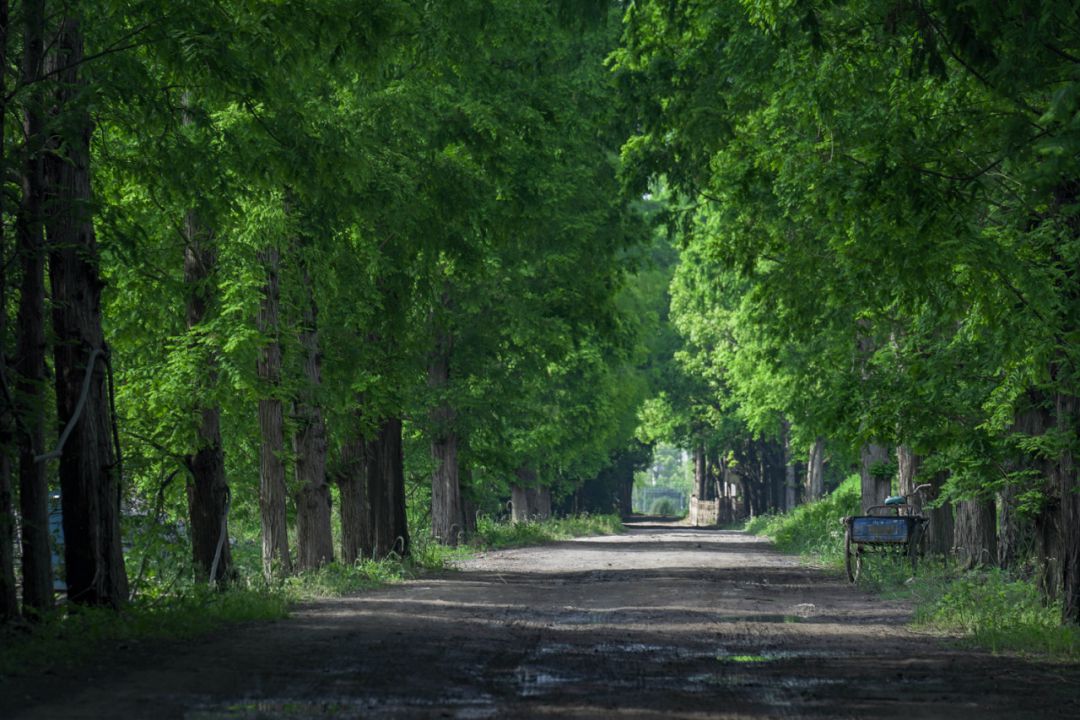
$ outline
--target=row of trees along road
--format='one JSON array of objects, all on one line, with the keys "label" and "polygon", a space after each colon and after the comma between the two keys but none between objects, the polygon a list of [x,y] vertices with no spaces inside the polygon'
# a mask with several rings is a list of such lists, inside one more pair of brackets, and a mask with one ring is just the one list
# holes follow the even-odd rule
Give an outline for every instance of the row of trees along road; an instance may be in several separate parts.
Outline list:
[{"label": "row of trees along road", "polygon": [[[220,584],[234,577],[245,528],[256,528],[268,579],[328,562],[409,553],[410,531],[427,524],[436,539],[453,544],[468,532],[478,510],[497,511],[511,494],[543,511],[554,493],[576,507],[606,508],[648,455],[633,437],[636,407],[650,390],[645,365],[664,287],[627,283],[630,274],[648,271],[650,241],[638,206],[623,200],[615,173],[621,133],[612,74],[603,62],[619,39],[621,10],[608,2],[335,0],[299,3],[0,0],[0,112],[4,180],[0,332],[4,409],[0,429],[0,619],[40,616],[54,602],[49,530],[50,493],[60,492],[63,521],[63,572],[70,602],[120,607],[154,573],[146,543],[186,537],[196,578]],[[600,474],[600,497],[574,490]]]},{"label": "row of trees along road", "polygon": [[861,468],[864,506],[881,500],[895,475],[904,493],[921,481],[933,484],[932,546],[955,553],[966,563],[1017,567],[1030,559],[1046,596],[1061,601],[1065,621],[1080,622],[1080,498],[1076,465],[1080,355],[1080,17],[1073,2],[861,0],[847,3],[757,0],[723,3],[643,1],[628,7],[624,41],[614,61],[640,123],[622,150],[627,183],[668,197],[669,222],[681,241],[682,259],[674,278],[672,314],[683,341],[675,365],[683,381],[648,404],[649,427],[718,448],[744,474],[772,437],[776,451],[809,460],[817,475],[823,454]]}]

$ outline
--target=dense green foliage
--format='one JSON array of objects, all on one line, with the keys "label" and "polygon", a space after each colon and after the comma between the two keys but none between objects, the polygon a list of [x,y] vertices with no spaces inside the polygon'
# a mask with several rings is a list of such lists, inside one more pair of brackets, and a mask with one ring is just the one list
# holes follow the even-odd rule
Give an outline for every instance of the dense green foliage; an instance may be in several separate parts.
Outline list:
[{"label": "dense green foliage", "polygon": [[[1080,268],[1077,38],[1075,6],[1067,2],[773,2],[753,0],[724,3],[654,1],[628,5],[623,43],[612,60],[639,123],[623,148],[623,178],[635,192],[651,191],[666,198],[666,217],[681,254],[672,285],[672,318],[683,344],[674,357],[684,381],[649,405],[645,420],[659,435],[716,445],[749,490],[764,479],[752,476],[771,436],[784,447],[788,463],[824,446],[837,470],[860,458],[864,508],[892,493],[929,481],[932,497],[971,501],[958,510],[956,539],[944,520],[931,527],[940,550],[961,546],[966,557],[1009,565],[1021,555],[1037,555],[1047,598],[1062,597],[1065,620],[1080,622],[1080,497],[1075,464],[1078,442]],[[791,491],[760,499],[753,511],[791,507]]]}]

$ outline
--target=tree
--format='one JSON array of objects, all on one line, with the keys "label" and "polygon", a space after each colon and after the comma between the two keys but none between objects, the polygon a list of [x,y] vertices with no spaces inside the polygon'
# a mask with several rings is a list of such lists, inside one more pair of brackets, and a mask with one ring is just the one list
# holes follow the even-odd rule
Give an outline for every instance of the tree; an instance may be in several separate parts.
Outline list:
[{"label": "tree", "polygon": [[101,318],[99,259],[91,216],[90,161],[91,122],[79,70],[84,57],[81,19],[71,15],[62,18],[50,70],[59,84],[53,95],[55,119],[62,131],[50,138],[50,151],[44,162],[45,204],[51,208],[44,221],[49,245],[49,270],[52,295],[57,417],[70,434],[61,451],[59,473],[62,496],[65,561],[68,598],[73,602],[118,607],[127,602],[128,590],[120,537],[120,473],[117,435],[110,407],[109,352],[102,333]]}]

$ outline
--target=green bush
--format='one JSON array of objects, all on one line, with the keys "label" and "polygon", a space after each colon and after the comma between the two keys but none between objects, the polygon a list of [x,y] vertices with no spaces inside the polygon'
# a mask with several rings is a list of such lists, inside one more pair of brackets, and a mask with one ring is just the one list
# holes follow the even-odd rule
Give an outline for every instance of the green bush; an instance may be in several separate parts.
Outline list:
[{"label": "green bush", "polygon": [[918,625],[948,632],[964,634],[977,645],[996,651],[1038,652],[1071,659],[1080,658],[1080,628],[1060,625],[1061,603],[1045,603],[1033,582],[1012,578],[1000,569],[968,572],[958,577],[919,583],[912,592],[917,604],[915,620]]},{"label": "green bush", "polygon": [[34,626],[0,629],[0,676],[58,664],[69,666],[88,660],[105,644],[112,645],[138,639],[185,639],[207,634],[228,624],[242,621],[269,620],[285,617],[287,613],[287,599],[284,592],[269,588],[235,588],[219,592],[202,585],[188,588],[179,593],[152,601],[134,602],[120,613],[104,608],[66,606]]},{"label": "green bush", "polygon": [[653,502],[650,511],[650,515],[661,516],[673,516],[678,514],[675,506],[671,499],[667,498],[660,498]]},{"label": "green bush", "polygon": [[843,517],[858,514],[860,510],[860,481],[858,475],[851,475],[839,487],[819,501],[799,506],[789,513],[760,516],[750,519],[744,529],[754,534],[769,536],[781,550],[811,556],[824,563],[837,566],[843,562],[843,527],[841,521]]}]

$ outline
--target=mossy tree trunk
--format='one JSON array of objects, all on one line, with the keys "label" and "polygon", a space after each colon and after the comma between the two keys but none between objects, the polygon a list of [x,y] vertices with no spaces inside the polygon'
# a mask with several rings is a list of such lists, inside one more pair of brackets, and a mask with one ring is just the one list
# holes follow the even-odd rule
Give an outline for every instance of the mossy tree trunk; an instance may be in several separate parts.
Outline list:
[{"label": "mossy tree trunk", "polygon": [[101,281],[95,232],[91,221],[90,146],[92,123],[85,101],[84,83],[78,74],[83,62],[83,35],[77,19],[62,18],[56,38],[52,73],[57,82],[53,105],[57,115],[55,125],[65,131],[63,137],[55,137],[45,163],[46,192],[44,200],[49,251],[49,272],[52,295],[57,416],[61,427],[71,423],[81,396],[84,378],[89,371],[90,380],[82,411],[63,449],[59,464],[68,598],[75,603],[120,607],[127,602],[128,588],[120,535],[121,480],[110,408],[106,368],[108,357],[101,324]]},{"label": "mossy tree trunk", "polygon": [[17,374],[15,394],[19,434],[18,461],[22,556],[22,589],[24,614],[33,617],[54,605],[49,530],[49,492],[46,477],[46,463],[36,458],[45,452],[45,261],[46,253],[43,226],[44,172],[44,91],[42,77],[44,58],[45,8],[42,0],[32,0],[24,5],[23,81],[29,87],[22,119],[26,148],[22,174],[22,198],[15,220],[17,251],[21,276],[14,366]]}]

